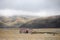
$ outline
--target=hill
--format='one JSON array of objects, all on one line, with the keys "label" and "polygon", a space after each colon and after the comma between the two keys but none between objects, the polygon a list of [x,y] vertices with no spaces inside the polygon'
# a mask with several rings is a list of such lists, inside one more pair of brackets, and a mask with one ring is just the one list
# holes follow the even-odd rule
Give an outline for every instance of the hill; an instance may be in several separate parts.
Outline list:
[{"label": "hill", "polygon": [[11,28],[14,27],[12,28],[18,27],[27,22],[36,18],[35,16],[27,16],[21,15],[23,16],[16,16],[18,15],[9,17],[4,16],[0,16],[0,28],[5,28],[3,27],[7,28],[5,27],[9,28]]},{"label": "hill", "polygon": [[42,18],[38,18],[34,20],[28,22],[22,25],[20,28],[60,28],[60,15],[58,15],[54,16],[46,17]]}]

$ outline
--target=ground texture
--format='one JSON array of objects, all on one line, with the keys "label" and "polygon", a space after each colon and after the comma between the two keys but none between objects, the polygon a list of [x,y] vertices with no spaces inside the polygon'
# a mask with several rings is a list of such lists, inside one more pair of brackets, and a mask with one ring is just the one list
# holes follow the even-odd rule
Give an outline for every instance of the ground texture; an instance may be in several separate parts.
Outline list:
[{"label": "ground texture", "polygon": [[0,40],[60,40],[60,34],[55,35],[55,36],[51,34],[21,34],[19,33],[20,29],[1,29],[0,27]]}]

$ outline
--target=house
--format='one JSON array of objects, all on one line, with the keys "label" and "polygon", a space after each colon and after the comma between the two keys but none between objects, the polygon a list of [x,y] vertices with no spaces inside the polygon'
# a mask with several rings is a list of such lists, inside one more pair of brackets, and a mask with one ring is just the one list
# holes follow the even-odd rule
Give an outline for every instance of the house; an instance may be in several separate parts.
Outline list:
[{"label": "house", "polygon": [[26,28],[20,28],[20,33],[31,33],[32,31],[32,29]]}]

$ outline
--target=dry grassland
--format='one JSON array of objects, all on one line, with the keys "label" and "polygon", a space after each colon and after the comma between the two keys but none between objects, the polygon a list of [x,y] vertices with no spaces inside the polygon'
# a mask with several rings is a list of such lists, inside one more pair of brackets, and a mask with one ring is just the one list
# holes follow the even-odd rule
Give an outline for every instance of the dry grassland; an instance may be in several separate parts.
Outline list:
[{"label": "dry grassland", "polygon": [[[51,34],[21,34],[19,33],[20,29],[16,28],[4,29],[0,28],[0,40],[60,40],[60,34],[56,34],[55,36]],[[33,29],[36,31],[42,31],[40,32],[46,31],[44,32],[49,31],[50,31],[59,33],[60,31],[60,29],[38,29],[40,30]]]}]

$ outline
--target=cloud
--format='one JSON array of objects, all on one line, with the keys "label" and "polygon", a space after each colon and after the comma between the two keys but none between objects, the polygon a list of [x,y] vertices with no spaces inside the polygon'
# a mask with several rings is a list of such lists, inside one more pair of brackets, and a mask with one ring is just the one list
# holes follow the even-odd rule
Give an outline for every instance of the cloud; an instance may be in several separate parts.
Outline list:
[{"label": "cloud", "polygon": [[18,15],[32,15],[35,16],[33,15],[40,16],[47,16],[56,15],[60,15],[60,0],[0,0],[0,14],[3,15],[7,16]]},{"label": "cloud", "polygon": [[12,9],[14,10],[10,9],[2,9],[4,10],[0,10],[0,14],[4,16],[8,16],[19,15],[23,15],[36,16],[44,17],[56,15],[60,15],[60,11],[51,11],[47,10],[49,11],[45,10],[37,12],[33,12],[20,10],[16,10]]},{"label": "cloud", "polygon": [[56,10],[60,9],[60,0],[0,0],[0,9],[5,9],[6,8],[19,10],[30,11],[34,11],[34,12],[42,10],[53,9],[58,9]]}]

